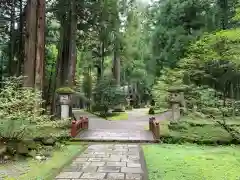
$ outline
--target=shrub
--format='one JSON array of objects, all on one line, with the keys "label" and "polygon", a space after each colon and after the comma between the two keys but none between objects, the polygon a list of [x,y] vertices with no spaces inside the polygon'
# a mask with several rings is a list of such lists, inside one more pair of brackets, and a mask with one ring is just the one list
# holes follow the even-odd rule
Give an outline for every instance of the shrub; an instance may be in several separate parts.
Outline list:
[{"label": "shrub", "polygon": [[127,105],[126,108],[126,110],[132,110],[134,108],[130,105]]},{"label": "shrub", "polygon": [[106,78],[102,78],[94,90],[95,97],[94,98],[96,105],[97,106],[92,109],[98,109],[99,112],[106,115],[109,109],[112,108],[113,108],[119,105],[123,105],[126,104],[125,93],[119,87],[114,84],[114,80],[113,80]]},{"label": "shrub", "polygon": [[152,115],[156,114],[155,113],[154,108],[152,106],[149,110],[149,114]]},{"label": "shrub", "polygon": [[[160,129],[161,139],[163,142],[170,143],[181,143],[186,142],[202,144],[229,144],[239,142],[235,140],[229,132],[225,130],[222,126],[217,123],[218,120],[209,119],[195,118],[189,116],[185,116],[181,120],[172,122],[167,120],[165,120],[159,121],[160,125]],[[229,118],[231,119],[226,119],[226,123],[228,127],[237,131],[238,130],[239,132],[239,123],[237,120],[233,119]]]},{"label": "shrub", "polygon": [[0,137],[7,139],[20,139],[24,138],[25,134],[30,134],[36,132],[39,127],[47,121],[50,121],[50,117],[46,115],[41,115],[44,109],[40,108],[43,102],[41,98],[41,93],[31,88],[21,87],[23,77],[13,78],[7,79],[4,83],[4,87],[0,93]]}]

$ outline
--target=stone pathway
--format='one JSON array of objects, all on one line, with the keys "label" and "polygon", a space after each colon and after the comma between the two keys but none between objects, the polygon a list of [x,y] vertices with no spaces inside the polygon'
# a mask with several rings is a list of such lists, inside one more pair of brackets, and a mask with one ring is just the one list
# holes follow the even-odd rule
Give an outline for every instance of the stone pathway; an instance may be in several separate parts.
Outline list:
[{"label": "stone pathway", "polygon": [[81,154],[68,166],[64,168],[60,174],[56,178],[56,180],[146,180],[148,179],[146,167],[144,158],[142,150],[140,146],[136,144],[92,144]]},{"label": "stone pathway", "polygon": [[[80,116],[85,116],[89,117],[89,129],[119,129],[138,130],[144,130],[145,127],[148,126],[150,116],[151,118],[152,116],[152,115],[148,115],[147,112],[146,108],[142,109],[135,109],[131,111],[127,111],[128,115],[128,120],[123,120],[113,121],[107,120],[103,118],[99,117],[95,115],[81,110],[76,110],[78,109],[73,110],[74,114],[78,120]],[[171,114],[170,112],[166,112],[159,115],[154,115],[158,120],[168,119]]]},{"label": "stone pathway", "polygon": [[76,138],[77,140],[79,137],[80,140],[85,141],[116,141],[120,142],[124,141],[139,142],[155,142],[155,141],[151,132],[146,130],[137,130],[119,129],[107,129],[109,130],[103,129],[90,130],[92,129],[85,131],[84,131],[79,134],[78,135]]},{"label": "stone pathway", "polygon": [[[128,120],[109,121],[84,111],[74,110],[74,114],[78,120],[80,116],[85,116],[89,117],[89,129],[85,131],[80,133],[74,140],[93,141],[119,141],[124,142],[128,141],[135,142],[153,142],[155,141],[151,132],[145,130],[149,125],[149,117],[153,117],[147,114],[148,109],[144,109],[135,109],[131,111],[127,111],[128,113]],[[155,117],[160,120],[168,118],[171,113],[167,112]]]}]

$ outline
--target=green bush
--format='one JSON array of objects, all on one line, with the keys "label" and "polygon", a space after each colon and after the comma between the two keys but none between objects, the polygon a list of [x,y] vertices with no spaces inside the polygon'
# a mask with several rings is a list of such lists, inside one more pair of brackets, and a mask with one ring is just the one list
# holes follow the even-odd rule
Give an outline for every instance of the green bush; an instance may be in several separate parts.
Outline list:
[{"label": "green bush", "polygon": [[40,92],[34,89],[30,88],[26,88],[21,86],[23,78],[19,77],[17,78],[10,78],[4,82],[4,87],[0,93],[0,137],[7,139],[20,139],[24,138],[26,134],[34,134],[41,126],[43,124],[50,121],[50,116],[43,115],[44,109],[40,108],[42,103],[43,103]]},{"label": "green bush", "polygon": [[156,114],[155,113],[154,108],[152,106],[149,110],[149,114],[152,115]]},{"label": "green bush", "polygon": [[95,109],[99,112],[105,116],[109,109],[113,108],[121,104],[122,105],[126,104],[125,94],[124,93],[119,87],[115,85],[115,81],[111,79],[105,77],[99,82],[94,90],[95,97],[94,98],[95,102],[95,106],[93,109],[94,112]]},{"label": "green bush", "polygon": [[138,104],[136,104],[132,106],[137,109],[141,108],[142,107]]},{"label": "green bush", "polygon": [[126,110],[132,110],[134,108],[130,105],[128,105],[127,107],[126,105]]},{"label": "green bush", "polygon": [[94,104],[92,107],[92,111],[95,112],[101,112],[105,111],[106,106],[105,108],[103,105],[99,104]]},{"label": "green bush", "polygon": [[[172,122],[167,120],[161,121],[159,121],[160,125],[161,140],[164,142],[169,143],[181,143],[186,142],[202,144],[228,144],[235,143],[235,141],[230,134],[226,131],[215,121],[211,119],[202,119],[198,118],[196,119],[188,117],[184,117],[183,119],[176,122]],[[228,118],[227,123],[228,125],[236,129],[240,129],[239,126],[239,122],[235,120],[233,121],[229,119]]]}]

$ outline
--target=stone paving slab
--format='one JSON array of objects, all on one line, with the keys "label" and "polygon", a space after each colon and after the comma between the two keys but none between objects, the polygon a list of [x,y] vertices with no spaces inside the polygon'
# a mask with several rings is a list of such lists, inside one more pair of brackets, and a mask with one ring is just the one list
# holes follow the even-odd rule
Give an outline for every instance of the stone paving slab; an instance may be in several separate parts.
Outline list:
[{"label": "stone paving slab", "polygon": [[152,132],[144,130],[133,130],[117,129],[119,130],[113,129],[96,129],[94,130],[91,129],[84,131],[77,135],[77,137],[75,137],[75,140],[90,141],[118,141],[122,142],[120,141],[128,142],[126,141],[133,142],[155,142]]},{"label": "stone paving slab", "polygon": [[[81,154],[68,166],[64,168],[56,178],[55,180],[147,180],[147,175],[145,163],[143,154],[141,148],[138,144],[92,144]],[[116,153],[121,153],[121,155],[116,155]],[[128,152],[136,153],[133,155]],[[99,155],[104,155],[100,158]]]}]

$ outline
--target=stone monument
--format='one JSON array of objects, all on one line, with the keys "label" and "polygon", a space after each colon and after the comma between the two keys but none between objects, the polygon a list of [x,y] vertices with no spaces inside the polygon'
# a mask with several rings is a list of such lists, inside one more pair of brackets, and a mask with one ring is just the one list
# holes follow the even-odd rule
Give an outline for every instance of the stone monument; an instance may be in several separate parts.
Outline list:
[{"label": "stone monument", "polygon": [[172,113],[172,120],[175,121],[180,119],[182,114],[186,113],[186,104],[184,96],[184,91],[187,90],[187,87],[177,87],[173,88],[169,88],[168,93],[169,91],[170,95],[169,101],[171,105]]},{"label": "stone monument", "polygon": [[71,88],[65,87],[67,88],[60,88],[57,90],[58,98],[58,103],[59,101],[58,105],[60,106],[59,111],[61,111],[57,113],[59,113],[58,116],[60,116],[62,120],[63,119],[70,118],[72,115],[72,106],[71,108],[72,102],[72,95],[74,92]]}]

